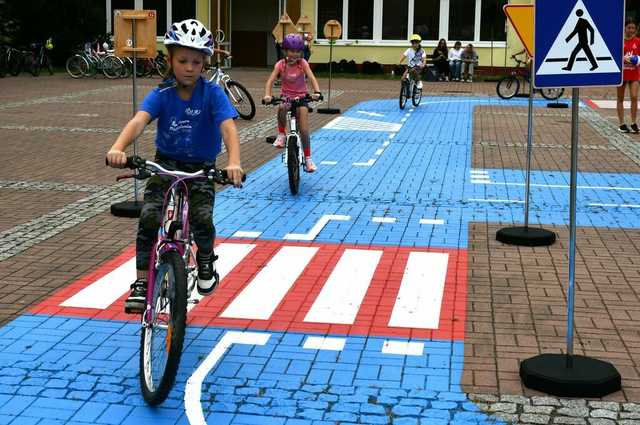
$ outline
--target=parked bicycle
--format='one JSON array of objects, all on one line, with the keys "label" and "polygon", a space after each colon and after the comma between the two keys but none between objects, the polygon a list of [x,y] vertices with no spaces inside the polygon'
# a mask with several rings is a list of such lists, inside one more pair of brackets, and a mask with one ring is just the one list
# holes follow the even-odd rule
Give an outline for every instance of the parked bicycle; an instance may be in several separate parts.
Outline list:
[{"label": "parked bicycle", "polygon": [[26,50],[22,49],[18,49],[8,45],[5,49],[6,54],[5,64],[6,62],[6,69],[9,74],[13,76],[17,76],[24,70],[30,69],[32,63],[34,58],[33,52]]},{"label": "parked bicycle", "polygon": [[197,283],[197,266],[194,249],[194,238],[189,225],[189,202],[187,182],[196,179],[205,179],[222,185],[233,184],[229,179],[225,170],[211,169],[189,173],[173,170],[168,170],[156,163],[134,156],[127,158],[127,167],[137,172],[120,176],[116,180],[131,178],[143,180],[156,175],[170,177],[172,182],[165,195],[162,213],[162,220],[157,239],[151,251],[148,275],[148,286],[145,312],[142,315],[142,328],[140,346],[140,371],[139,378],[143,397],[149,405],[158,405],[166,399],[174,383],[180,360],[184,341],[188,301]]},{"label": "parked bicycle", "polygon": [[401,88],[399,98],[399,103],[400,109],[404,109],[407,101],[410,98],[414,107],[418,107],[421,101],[422,95],[422,89],[417,87],[417,83],[413,75],[413,72],[409,71],[406,79],[401,80]]},{"label": "parked bicycle", "polygon": [[[255,116],[256,110],[254,100],[248,91],[243,85],[236,81],[231,79],[231,77],[223,71],[218,61],[216,61],[214,65],[206,68],[205,73],[210,82],[214,82],[223,88],[240,117],[246,120],[250,120]],[[232,57],[227,54],[228,59]]]},{"label": "parked bicycle", "polygon": [[[288,170],[288,176],[290,191],[294,196],[299,192],[300,170],[300,166],[305,167],[305,161],[301,137],[298,130],[297,119],[297,111],[299,107],[306,107],[309,102],[315,101],[308,93],[305,97],[292,100],[274,96],[268,104],[263,101],[263,104],[275,106],[283,103],[287,103],[287,135],[285,141],[285,147],[282,156],[282,161]],[[273,143],[273,138],[267,138],[267,142]],[[318,100],[323,100],[321,94]]]},{"label": "parked bicycle", "polygon": [[[510,99],[519,94],[521,86],[524,88],[527,84],[530,84],[530,73],[526,67],[522,67],[525,65],[525,61],[515,57],[513,58],[516,62],[516,68],[507,76],[498,81],[496,89],[498,95],[503,99]],[[564,88],[545,88],[543,89],[534,89],[534,93],[539,91],[543,97],[548,100],[556,100],[564,94]]]},{"label": "parked bicycle", "polygon": [[33,43],[31,46],[34,51],[34,58],[31,64],[30,73],[34,76],[40,75],[41,69],[44,67],[46,67],[49,73],[49,75],[53,75],[53,69],[51,60],[47,52],[53,49],[53,43],[52,38],[48,38],[44,43]]}]

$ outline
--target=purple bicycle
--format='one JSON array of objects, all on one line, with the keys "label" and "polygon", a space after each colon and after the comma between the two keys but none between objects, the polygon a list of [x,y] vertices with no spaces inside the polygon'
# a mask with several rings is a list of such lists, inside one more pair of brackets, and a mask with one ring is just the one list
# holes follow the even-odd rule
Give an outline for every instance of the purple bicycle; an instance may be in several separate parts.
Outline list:
[{"label": "purple bicycle", "polygon": [[134,178],[144,180],[155,175],[172,177],[172,181],[164,196],[161,225],[159,229],[157,239],[152,249],[149,263],[146,308],[142,316],[142,325],[140,355],[140,381],[143,397],[149,405],[158,405],[166,399],[174,383],[181,356],[186,326],[187,304],[197,283],[197,266],[194,249],[194,239],[189,227],[189,204],[187,180],[205,179],[224,185],[233,183],[227,176],[226,170],[212,169],[205,169],[192,173],[168,170],[156,163],[133,156],[127,158],[126,167],[138,172],[121,176],[116,179]]}]

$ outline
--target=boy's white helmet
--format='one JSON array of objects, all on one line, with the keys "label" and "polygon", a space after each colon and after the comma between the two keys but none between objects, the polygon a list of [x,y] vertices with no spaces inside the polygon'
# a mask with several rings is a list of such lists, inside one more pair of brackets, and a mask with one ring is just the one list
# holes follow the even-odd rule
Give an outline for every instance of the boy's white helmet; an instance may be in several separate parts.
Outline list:
[{"label": "boy's white helmet", "polygon": [[200,21],[193,19],[187,19],[180,22],[174,23],[165,35],[164,42],[165,46],[178,46],[195,49],[204,53],[210,56],[213,54],[213,38],[212,34]]}]

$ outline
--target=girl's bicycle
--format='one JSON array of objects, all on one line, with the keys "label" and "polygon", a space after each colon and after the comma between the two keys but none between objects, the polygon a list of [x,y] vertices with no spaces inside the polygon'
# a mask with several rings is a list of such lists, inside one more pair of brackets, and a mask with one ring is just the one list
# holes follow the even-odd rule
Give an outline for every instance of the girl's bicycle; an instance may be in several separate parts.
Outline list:
[{"label": "girl's bicycle", "polygon": [[[522,66],[526,63],[524,61],[514,57],[517,65],[510,75],[507,76],[498,81],[496,89],[498,95],[503,99],[510,99],[519,94],[521,86],[521,84],[523,89],[530,81],[529,71]],[[535,91],[539,91],[544,98],[548,100],[556,100],[564,94],[564,88],[545,88],[543,89],[535,89]]]},{"label": "girl's bicycle", "polygon": [[138,172],[119,176],[117,180],[132,178],[143,180],[156,175],[170,177],[172,181],[165,195],[162,213],[162,219],[157,239],[151,252],[148,274],[146,309],[142,316],[142,326],[140,354],[140,381],[142,394],[146,402],[151,405],[158,405],[166,399],[174,383],[181,356],[186,328],[187,303],[197,283],[197,266],[194,249],[194,241],[189,225],[189,202],[187,180],[204,179],[223,185],[232,184],[225,171],[213,168],[200,170],[193,173],[168,170],[156,163],[134,156],[127,158],[127,167]]},{"label": "girl's bicycle", "polygon": [[410,71],[407,76],[407,78],[401,81],[401,88],[399,98],[399,103],[400,109],[404,109],[408,99],[411,98],[414,107],[418,107],[421,101],[422,95],[422,89],[418,88],[416,81],[410,68]]},{"label": "girl's bicycle", "polygon": [[[282,103],[287,103],[287,126],[288,130],[284,150],[282,157],[283,164],[287,167],[288,171],[289,185],[291,193],[295,195],[299,192],[300,168],[305,166],[305,160],[302,146],[301,137],[298,130],[297,119],[297,111],[299,107],[306,107],[309,102],[315,101],[308,93],[304,98],[286,99],[279,97],[273,97],[271,101],[267,105],[278,105]],[[272,143],[273,138],[267,138],[267,142]],[[318,100],[323,100],[321,94]]]}]

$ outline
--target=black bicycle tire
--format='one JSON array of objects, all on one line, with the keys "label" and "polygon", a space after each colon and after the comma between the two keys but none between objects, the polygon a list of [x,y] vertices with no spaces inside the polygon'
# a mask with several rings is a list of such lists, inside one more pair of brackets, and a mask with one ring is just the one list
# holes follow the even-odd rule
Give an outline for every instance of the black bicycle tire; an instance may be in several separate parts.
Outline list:
[{"label": "black bicycle tire", "polygon": [[168,73],[169,65],[165,57],[163,56],[159,56],[154,60],[155,70],[160,77],[164,79]]},{"label": "black bicycle tire", "polygon": [[12,76],[18,76],[22,70],[23,62],[22,54],[18,52],[14,51],[13,52],[7,64],[9,72]]},{"label": "black bicycle tire", "polygon": [[558,95],[556,96],[549,96],[546,94],[547,90],[555,90],[557,89],[546,89],[542,88],[544,89],[540,89],[540,92],[543,97],[547,100],[554,101],[560,98],[564,93],[564,89],[562,88],[557,91]]},{"label": "black bicycle tire", "polygon": [[402,111],[405,107],[407,100],[406,92],[406,88],[407,82],[403,81],[401,85],[401,87],[399,99],[399,106]]},{"label": "black bicycle tire", "polygon": [[6,76],[7,70],[7,52],[5,48],[1,46],[0,47],[0,78],[4,78]]},{"label": "black bicycle tire", "polygon": [[[254,117],[256,112],[256,108],[255,103],[251,95],[247,89],[243,85],[236,81],[231,80],[227,82],[227,87],[237,87],[240,92],[241,92],[242,96],[248,100],[251,107],[251,112],[248,114],[244,114],[237,108],[235,103],[230,99],[234,107],[242,119],[246,120],[250,120]],[[230,95],[227,93],[228,97]]]},{"label": "black bicycle tire", "polygon": [[144,369],[145,359],[145,336],[148,328],[143,328],[141,334],[139,364],[140,370],[139,379],[143,397],[148,404],[152,406],[158,405],[165,401],[174,385],[181,357],[183,347],[186,328],[187,302],[187,277],[184,262],[181,256],[175,251],[169,251],[162,255],[161,262],[169,265],[173,270],[175,278],[174,292],[175,296],[174,300],[175,306],[171,305],[174,324],[171,340],[171,344],[164,373],[156,391],[151,391],[147,386]]},{"label": "black bicycle tire", "polygon": [[[117,57],[113,56],[108,56],[103,59],[103,61],[102,72],[106,79],[113,79],[120,78],[120,77],[122,73],[121,67],[120,70],[119,68],[117,73],[110,74],[115,69],[112,67],[107,67],[107,61],[112,62],[118,61],[119,59]],[[122,65],[122,62],[119,63]]]},{"label": "black bicycle tire", "polygon": [[68,75],[72,78],[77,79],[82,78],[86,76],[86,73],[83,71],[81,66],[78,67],[79,74],[75,74],[70,71],[70,66],[74,60],[83,61],[87,67],[89,66],[86,60],[80,55],[76,54],[68,58],[65,64],[65,69]]},{"label": "black bicycle tire", "polygon": [[[420,104],[422,96],[422,90],[417,88],[417,85],[414,85],[412,96],[411,100],[414,107],[418,107]],[[416,95],[418,98],[417,102],[416,100]]]},{"label": "black bicycle tire", "polygon": [[293,195],[297,195],[299,191],[300,171],[300,166],[297,139],[295,136],[288,136],[287,143],[287,164],[289,183],[290,190]]},{"label": "black bicycle tire", "polygon": [[35,77],[39,76],[41,71],[42,65],[40,61],[38,59],[34,58],[29,68],[29,72]]},{"label": "black bicycle tire", "polygon": [[[517,95],[519,92],[520,87],[520,83],[517,77],[513,76],[507,76],[498,81],[497,85],[496,86],[496,91],[499,97],[506,100],[510,99]],[[503,83],[509,82],[510,81],[511,81],[516,84],[516,88],[513,94],[510,96],[505,95],[501,93],[500,88]]]}]

